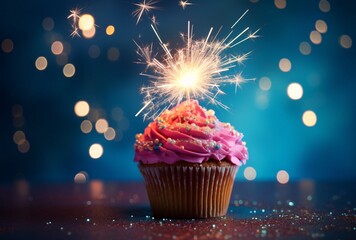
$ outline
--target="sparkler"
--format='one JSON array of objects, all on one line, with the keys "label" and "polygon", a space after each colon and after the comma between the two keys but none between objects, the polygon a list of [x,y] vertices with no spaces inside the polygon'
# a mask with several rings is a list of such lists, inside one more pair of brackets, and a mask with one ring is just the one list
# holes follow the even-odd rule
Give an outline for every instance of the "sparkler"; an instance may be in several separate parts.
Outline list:
[{"label": "sparkler", "polygon": [[[149,86],[142,87],[141,92],[144,96],[144,106],[137,112],[136,117],[144,111],[143,119],[150,118],[154,119],[163,111],[179,103],[185,99],[207,99],[212,103],[227,109],[227,107],[216,99],[217,96],[224,93],[220,88],[225,84],[235,84],[235,90],[242,83],[249,79],[245,79],[241,76],[241,72],[237,74],[227,74],[232,69],[245,61],[251,52],[240,55],[224,54],[225,50],[235,47],[240,44],[249,39],[256,38],[258,30],[252,33],[245,35],[249,29],[248,27],[234,36],[234,28],[237,24],[245,15],[249,11],[247,10],[232,26],[229,34],[221,40],[217,40],[221,27],[213,37],[213,28],[210,28],[207,38],[200,40],[193,39],[193,26],[188,20],[187,31],[186,35],[183,35],[184,47],[173,52],[167,46],[162,40],[155,26],[151,23],[151,27],[155,34],[164,53],[161,61],[156,58],[157,54],[153,55],[152,44],[148,46],[141,46],[136,43],[140,62],[147,65],[146,72],[140,74],[149,78],[150,82]],[[245,37],[240,40],[243,35]]]},{"label": "sparkler", "polygon": [[143,2],[141,3],[137,3],[133,4],[136,5],[137,7],[137,8],[133,13],[134,16],[137,17],[137,21],[136,24],[138,24],[141,19],[142,16],[145,11],[146,13],[154,9],[158,9],[154,6],[152,6],[158,2],[159,1],[147,0],[149,1],[143,0]]}]

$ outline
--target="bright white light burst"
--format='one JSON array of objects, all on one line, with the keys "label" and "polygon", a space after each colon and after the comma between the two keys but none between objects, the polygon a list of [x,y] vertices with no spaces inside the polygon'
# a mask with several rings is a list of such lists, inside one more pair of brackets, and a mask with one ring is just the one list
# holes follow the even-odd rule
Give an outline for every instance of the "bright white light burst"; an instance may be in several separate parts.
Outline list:
[{"label": "bright white light burst", "polygon": [[228,83],[235,84],[236,88],[243,82],[250,79],[245,79],[241,76],[241,72],[233,74],[229,74],[230,70],[242,63],[246,60],[250,52],[239,55],[227,54],[222,54],[226,50],[232,48],[249,39],[256,38],[258,30],[245,36],[245,33],[250,29],[248,27],[234,35],[234,27],[243,17],[249,11],[247,10],[233,25],[229,34],[221,40],[217,40],[217,36],[221,29],[212,37],[213,28],[211,28],[206,38],[199,40],[193,39],[193,27],[188,20],[187,34],[183,35],[184,47],[173,52],[167,46],[162,40],[154,25],[151,26],[158,39],[161,46],[164,52],[162,60],[158,60],[152,50],[153,44],[143,47],[136,44],[138,48],[137,52],[140,57],[140,62],[147,65],[146,72],[140,74],[149,77],[150,81],[149,86],[142,87],[141,92],[145,95],[144,100],[144,106],[137,112],[136,117],[144,111],[144,119],[149,118],[154,119],[163,111],[181,102],[185,99],[198,99],[207,100],[211,103],[215,104],[227,109],[225,105],[215,99],[217,96],[224,93],[221,89],[221,86]]},{"label": "bright white light burst", "polygon": [[192,3],[191,3],[187,0],[186,1],[180,0],[179,2],[179,6],[181,6],[183,10],[188,6],[193,5]]},{"label": "bright white light burst", "polygon": [[143,2],[141,3],[135,3],[133,4],[137,6],[137,9],[133,11],[132,15],[133,14],[136,18],[137,16],[137,20],[136,24],[138,24],[141,19],[142,16],[145,11],[146,13],[154,9],[156,9],[155,5],[154,7],[153,5],[157,3],[159,1],[147,0],[149,1],[143,0]]}]

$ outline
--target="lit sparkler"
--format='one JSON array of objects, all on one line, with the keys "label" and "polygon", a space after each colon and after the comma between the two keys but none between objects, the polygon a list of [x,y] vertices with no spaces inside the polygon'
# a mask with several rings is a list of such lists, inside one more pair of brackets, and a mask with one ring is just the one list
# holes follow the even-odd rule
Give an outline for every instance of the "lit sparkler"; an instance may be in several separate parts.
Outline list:
[{"label": "lit sparkler", "polygon": [[141,19],[142,15],[146,12],[146,13],[154,9],[158,9],[154,6],[152,6],[158,2],[159,1],[147,0],[143,0],[143,2],[141,3],[135,3],[133,4],[137,6],[137,9],[132,13],[137,19],[136,24],[138,24]]},{"label": "lit sparkler", "polygon": [[191,3],[187,0],[186,1],[180,0],[179,2],[179,6],[181,6],[183,10],[188,6],[193,5],[193,3]]},{"label": "lit sparkler", "polygon": [[145,95],[144,100],[144,105],[138,112],[136,116],[144,112],[143,119],[150,118],[155,119],[161,112],[179,103],[184,99],[205,99],[226,109],[228,108],[216,99],[217,96],[224,93],[221,89],[222,85],[229,83],[235,84],[236,89],[241,83],[252,79],[244,79],[240,73],[236,74],[228,74],[229,71],[243,62],[249,56],[250,52],[240,55],[224,54],[225,50],[232,48],[240,44],[249,39],[256,38],[258,30],[247,35],[248,27],[234,36],[234,26],[239,22],[248,11],[248,9],[233,25],[229,34],[221,40],[217,40],[217,36],[221,29],[213,36],[213,28],[211,28],[206,38],[201,40],[197,40],[193,39],[193,25],[188,21],[187,35],[183,35],[184,47],[172,52],[163,41],[153,24],[150,24],[164,52],[161,62],[153,53],[152,48],[152,44],[144,48],[136,43],[138,50],[137,52],[140,57],[140,62],[147,65],[147,70],[151,70],[151,73],[141,73],[141,75],[149,77],[151,81],[149,86],[142,87],[141,92]]}]

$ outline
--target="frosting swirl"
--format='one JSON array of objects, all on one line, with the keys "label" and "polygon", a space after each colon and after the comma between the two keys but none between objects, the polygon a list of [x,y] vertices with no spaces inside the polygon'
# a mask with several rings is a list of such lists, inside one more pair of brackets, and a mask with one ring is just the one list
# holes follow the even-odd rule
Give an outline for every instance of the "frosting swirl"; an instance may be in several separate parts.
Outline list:
[{"label": "frosting swirl", "polygon": [[146,164],[162,163],[173,164],[179,161],[185,161],[193,163],[202,163],[211,159],[219,161],[223,160],[227,160],[234,164],[239,166],[246,162],[248,155],[247,149],[242,139],[243,135],[235,130],[229,123],[222,123],[217,119],[213,110],[207,110],[199,105],[198,101],[194,100],[190,100],[182,103],[170,110],[166,110],[152,122],[148,126],[144,131],[144,134],[137,134],[136,137],[134,161]]}]

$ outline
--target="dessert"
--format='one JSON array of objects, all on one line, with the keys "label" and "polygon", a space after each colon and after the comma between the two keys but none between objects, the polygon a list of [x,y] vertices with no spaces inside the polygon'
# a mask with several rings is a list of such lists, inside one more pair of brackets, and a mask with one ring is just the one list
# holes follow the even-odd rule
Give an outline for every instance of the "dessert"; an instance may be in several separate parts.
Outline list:
[{"label": "dessert", "polygon": [[229,123],[222,123],[217,119],[213,110],[207,110],[199,105],[197,100],[188,100],[169,110],[166,110],[152,122],[148,125],[143,134],[136,134],[134,162],[138,162],[138,166],[144,179],[153,214],[159,217],[184,218],[202,218],[222,216],[226,214],[235,177],[239,167],[246,162],[248,155],[247,149],[242,139],[243,135],[235,130]]}]

